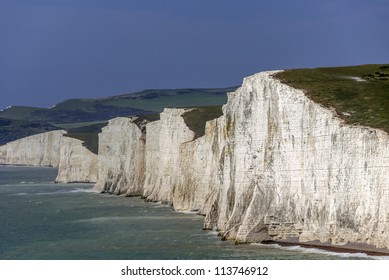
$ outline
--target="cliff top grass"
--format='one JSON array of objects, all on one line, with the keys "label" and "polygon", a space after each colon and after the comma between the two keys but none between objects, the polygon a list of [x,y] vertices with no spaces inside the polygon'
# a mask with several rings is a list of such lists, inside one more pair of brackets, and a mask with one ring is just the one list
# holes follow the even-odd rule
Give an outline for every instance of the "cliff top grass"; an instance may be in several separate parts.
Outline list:
[{"label": "cliff top grass", "polygon": [[5,119],[0,117],[0,146],[12,141],[25,137],[32,135],[50,131],[58,130],[58,127],[46,123],[31,121],[25,121]]},{"label": "cliff top grass", "polygon": [[139,116],[138,117],[134,122],[142,132],[142,133],[146,133],[146,124],[150,122],[154,122],[155,121],[160,120],[160,114],[148,114]]},{"label": "cliff top grass", "polygon": [[96,154],[98,154],[98,135],[101,131],[102,127],[106,126],[108,122],[98,122],[100,123],[95,123],[90,125],[84,126],[78,126],[67,129],[67,134],[65,134],[65,136],[83,141],[83,146],[90,150],[92,152]]},{"label": "cliff top grass", "polygon": [[289,85],[295,88],[304,90],[307,96],[316,102],[321,104],[326,107],[335,109],[338,115],[348,123],[351,124],[367,126],[380,129],[389,132],[389,64],[371,65],[307,69],[300,69],[288,70],[276,74],[275,77],[284,83]]},{"label": "cliff top grass", "polygon": [[115,98],[110,98],[110,100],[103,100],[106,105],[124,107],[129,107],[141,109],[147,111],[162,112],[164,108],[181,107],[215,106],[218,106],[227,103],[227,93],[235,90],[239,87],[228,87],[226,88],[210,88],[194,89],[196,88],[188,89],[168,89],[146,90],[133,94],[119,96]]},{"label": "cliff top grass", "polygon": [[222,106],[200,106],[202,107],[197,107],[192,110],[187,112],[182,115],[186,124],[190,130],[191,130],[195,133],[195,137],[194,139],[198,138],[204,135],[205,134],[205,130],[206,122],[213,119],[220,117],[223,113],[222,110]]}]

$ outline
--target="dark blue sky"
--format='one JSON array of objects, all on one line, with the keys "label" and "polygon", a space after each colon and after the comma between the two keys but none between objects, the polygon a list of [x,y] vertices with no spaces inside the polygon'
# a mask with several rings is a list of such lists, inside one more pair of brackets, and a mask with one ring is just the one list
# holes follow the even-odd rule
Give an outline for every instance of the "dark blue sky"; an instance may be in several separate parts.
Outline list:
[{"label": "dark blue sky", "polygon": [[103,97],[151,88],[212,87],[223,87],[241,84],[243,77],[265,70],[308,67],[351,65],[370,63],[389,63],[389,0],[293,0],[274,0],[270,1],[250,0],[0,0],[0,108],[10,105],[22,105],[47,107],[69,98]]}]

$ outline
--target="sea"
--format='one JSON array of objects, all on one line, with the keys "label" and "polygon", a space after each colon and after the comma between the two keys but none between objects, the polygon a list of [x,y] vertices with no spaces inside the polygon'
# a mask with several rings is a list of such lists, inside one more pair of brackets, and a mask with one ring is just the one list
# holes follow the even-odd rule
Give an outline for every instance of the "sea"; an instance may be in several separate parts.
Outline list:
[{"label": "sea", "polygon": [[222,241],[216,232],[202,229],[204,217],[191,213],[175,212],[171,207],[158,203],[146,202],[138,197],[128,197],[94,193],[91,184],[60,184],[54,183],[57,172],[55,168],[9,166],[0,166],[0,260],[203,260],[212,259],[261,260],[362,259],[372,259],[365,254],[334,253],[316,249],[302,248],[298,246],[290,247],[281,247],[277,245],[251,244],[236,245],[231,241]]}]

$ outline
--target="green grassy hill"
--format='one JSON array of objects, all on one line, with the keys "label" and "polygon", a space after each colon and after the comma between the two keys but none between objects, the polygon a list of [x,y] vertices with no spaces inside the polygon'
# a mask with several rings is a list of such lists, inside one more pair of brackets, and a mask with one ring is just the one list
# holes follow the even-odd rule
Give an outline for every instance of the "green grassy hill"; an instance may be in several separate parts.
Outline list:
[{"label": "green grassy hill", "polygon": [[236,90],[237,86],[229,88],[211,89],[174,89],[146,90],[135,93],[95,99],[72,99],[64,101],[49,109],[32,107],[18,106],[11,107],[0,112],[0,145],[20,138],[39,133],[57,129],[64,129],[68,131],[68,136],[84,140],[86,140],[85,145],[95,152],[97,148],[97,133],[101,131],[101,127],[106,125],[107,120],[120,116],[151,116],[160,112],[167,107],[221,106],[226,103],[227,99],[226,93]]},{"label": "green grassy hill", "polygon": [[201,107],[197,107],[190,111],[183,114],[182,118],[183,117],[185,122],[189,129],[191,129],[195,134],[195,139],[204,135],[205,134],[205,130],[206,122],[210,120],[215,119],[223,115],[222,108],[222,106],[199,106]]},{"label": "green grassy hill", "polygon": [[45,122],[39,122],[20,120],[13,120],[4,118],[0,118],[0,145],[4,144],[11,141],[32,135],[40,133],[60,129],[57,127],[49,124]]},{"label": "green grassy hill", "polygon": [[389,64],[383,65],[362,65],[358,66],[289,70],[276,74],[275,77],[295,88],[302,89],[312,100],[325,106],[335,108],[338,115],[348,123],[367,126],[380,129],[389,132]]},{"label": "green grassy hill", "polygon": [[167,107],[215,106],[225,104],[227,100],[226,93],[234,90],[238,87],[229,87],[231,88],[211,89],[188,89],[166,90],[146,90],[136,93],[96,99],[72,99],[64,101],[49,109],[20,106],[16,106],[0,111],[0,118],[16,120],[22,120],[47,122],[53,125],[62,124],[80,123],[98,121],[104,121],[112,118],[118,116],[141,115],[160,112]]}]

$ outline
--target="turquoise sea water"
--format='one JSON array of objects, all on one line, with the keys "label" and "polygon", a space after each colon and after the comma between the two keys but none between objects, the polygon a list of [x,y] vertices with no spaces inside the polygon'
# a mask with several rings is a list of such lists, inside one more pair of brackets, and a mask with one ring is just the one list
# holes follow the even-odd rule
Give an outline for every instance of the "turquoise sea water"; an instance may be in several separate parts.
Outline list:
[{"label": "turquoise sea water", "polygon": [[65,260],[98,259],[266,259],[348,259],[367,257],[359,254],[338,254],[312,249],[294,248],[282,248],[272,245],[236,245],[232,242],[220,240],[215,232],[202,230],[203,216],[175,212],[169,207],[156,203],[146,203],[142,199],[108,195],[97,194],[90,191],[92,185],[80,184],[53,184],[57,171],[53,168],[43,168],[0,166],[0,259],[61,259]]}]

